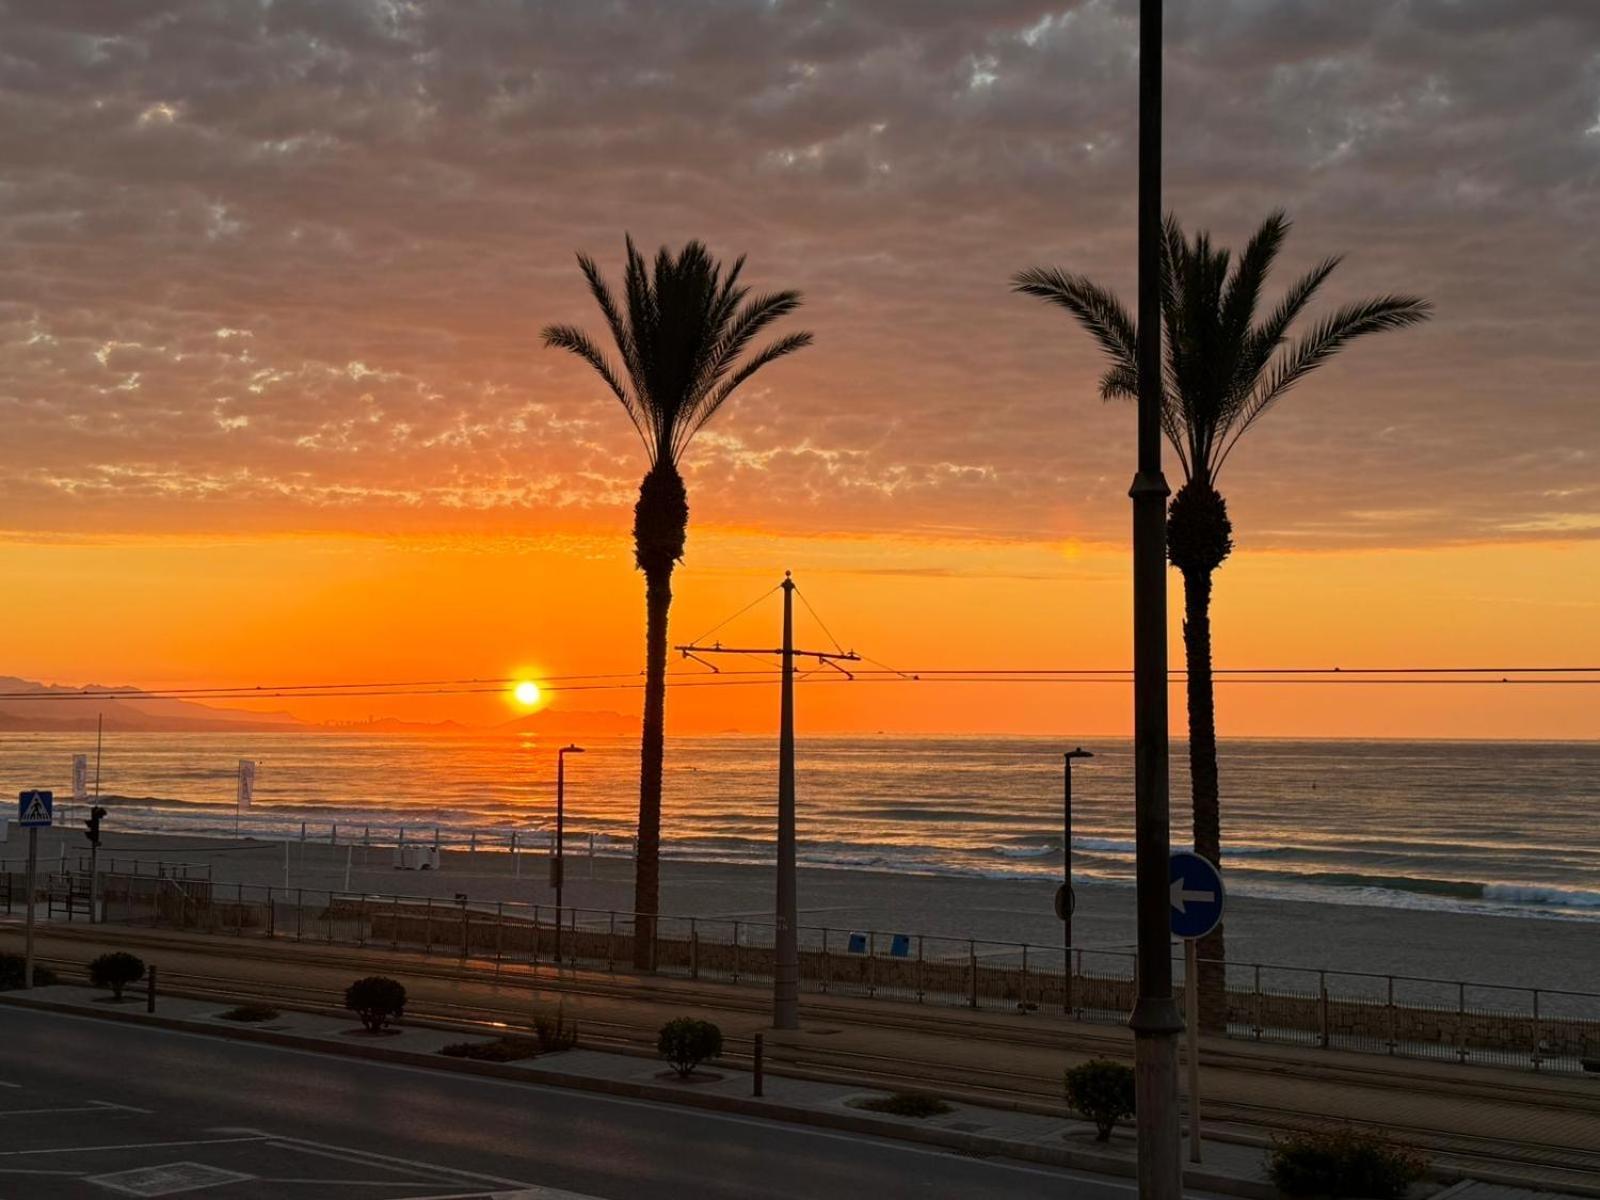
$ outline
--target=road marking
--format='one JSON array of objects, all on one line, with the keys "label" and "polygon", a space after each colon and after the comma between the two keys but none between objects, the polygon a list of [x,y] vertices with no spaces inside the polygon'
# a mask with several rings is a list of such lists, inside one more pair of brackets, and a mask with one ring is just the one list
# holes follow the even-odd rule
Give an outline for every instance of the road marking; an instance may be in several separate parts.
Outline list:
[{"label": "road marking", "polygon": [[274,1137],[271,1141],[310,1153],[321,1153],[353,1162],[363,1162],[370,1165],[402,1166],[413,1171],[438,1175],[469,1183],[483,1182],[516,1189],[533,1186],[523,1181],[513,1180],[478,1172],[471,1172],[426,1162],[322,1143],[295,1137]]},{"label": "road marking", "polygon": [[[382,1163],[375,1163],[352,1152],[345,1152],[335,1148],[315,1148],[298,1144],[292,1139],[274,1139],[269,1142],[269,1146],[274,1149],[299,1152],[307,1155],[324,1158],[359,1166],[375,1166],[394,1171],[397,1175],[406,1174],[423,1177],[421,1182],[455,1183],[459,1181],[453,1177],[436,1173],[430,1168],[420,1169],[414,1165],[394,1166]],[[396,1185],[417,1180],[400,1179],[391,1182]]]},{"label": "road marking", "polygon": [[[63,1114],[94,1112],[102,1112],[109,1108],[121,1108],[126,1107],[120,1105],[106,1106],[95,1101],[86,1105],[15,1110],[0,1110],[0,1119],[26,1115]],[[130,1111],[148,1113],[152,1110],[132,1109]]]},{"label": "road marking", "polygon": [[72,1146],[38,1149],[0,1151],[0,1157],[9,1157],[46,1154],[68,1155],[88,1153],[206,1145],[233,1144],[265,1141],[264,1136],[200,1139],[161,1142],[84,1146]]}]

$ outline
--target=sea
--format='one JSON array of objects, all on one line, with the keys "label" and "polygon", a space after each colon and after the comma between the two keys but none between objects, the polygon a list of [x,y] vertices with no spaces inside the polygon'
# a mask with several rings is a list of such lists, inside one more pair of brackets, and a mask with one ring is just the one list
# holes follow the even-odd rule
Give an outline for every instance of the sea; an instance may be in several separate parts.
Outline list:
[{"label": "sea", "polygon": [[[1232,739],[1220,746],[1225,867],[1231,894],[1346,904],[1600,922],[1600,743]],[[106,829],[226,838],[240,832],[269,837],[369,837],[375,844],[405,837],[489,850],[540,845],[554,823],[557,741],[546,737],[296,732],[109,733],[97,758],[93,734],[0,734],[0,789],[49,787],[70,804],[73,755],[87,754],[89,787],[109,810]],[[914,737],[883,735],[807,738],[798,745],[798,816],[801,865],[931,876],[1059,879],[1062,858],[1063,742],[1035,737]],[[706,862],[771,863],[776,809],[776,743],[771,737],[674,738],[668,745],[663,817],[665,858]],[[1094,756],[1074,762],[1073,869],[1076,879],[1127,885],[1133,874],[1132,744],[1108,737],[1084,745]],[[592,738],[566,760],[567,836],[594,836],[601,852],[626,853],[637,818],[638,742],[632,738]],[[1174,846],[1189,837],[1185,745],[1175,741],[1171,777]],[[237,804],[240,759],[257,763],[252,804],[242,811]]]}]

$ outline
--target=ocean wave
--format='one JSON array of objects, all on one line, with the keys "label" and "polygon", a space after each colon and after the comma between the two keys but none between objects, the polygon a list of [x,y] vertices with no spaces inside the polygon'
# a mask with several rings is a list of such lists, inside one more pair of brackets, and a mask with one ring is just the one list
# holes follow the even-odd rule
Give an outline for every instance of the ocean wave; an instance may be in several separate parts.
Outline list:
[{"label": "ocean wave", "polygon": [[1561,906],[1577,908],[1600,908],[1600,892],[1538,885],[1496,883],[1484,885],[1484,899],[1504,903],[1517,904]]}]

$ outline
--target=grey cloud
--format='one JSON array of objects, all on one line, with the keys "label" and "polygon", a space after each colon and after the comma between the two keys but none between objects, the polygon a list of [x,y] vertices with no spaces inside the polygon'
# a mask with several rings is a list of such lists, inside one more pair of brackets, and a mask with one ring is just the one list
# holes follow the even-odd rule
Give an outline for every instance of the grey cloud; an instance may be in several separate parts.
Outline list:
[{"label": "grey cloud", "polygon": [[[803,287],[818,346],[760,376],[694,458],[697,519],[856,531],[964,528],[1004,536],[1123,538],[1131,414],[1094,399],[1095,351],[1060,315],[1007,293],[1010,272],[1056,262],[1100,276],[1130,297],[1135,74],[1131,2],[723,0],[598,3],[8,0],[0,12],[0,497],[7,527],[30,532],[152,523],[165,528],[458,524],[485,510],[529,523],[622,522],[638,462],[627,425],[576,367],[536,348],[535,330],[551,319],[594,321],[570,257],[580,247],[614,263],[626,228],[646,243],[704,236],[723,254],[749,250],[756,283]],[[1350,252],[1330,299],[1393,288],[1422,290],[1439,304],[1431,327],[1353,350],[1254,434],[1229,477],[1244,545],[1404,544],[1527,536],[1591,536],[1596,526],[1593,316],[1600,286],[1593,222],[1600,176],[1600,9],[1582,2],[1213,0],[1169,8],[1168,171],[1171,203],[1187,221],[1239,240],[1269,208],[1285,204],[1299,221],[1283,273],[1327,253]]]}]

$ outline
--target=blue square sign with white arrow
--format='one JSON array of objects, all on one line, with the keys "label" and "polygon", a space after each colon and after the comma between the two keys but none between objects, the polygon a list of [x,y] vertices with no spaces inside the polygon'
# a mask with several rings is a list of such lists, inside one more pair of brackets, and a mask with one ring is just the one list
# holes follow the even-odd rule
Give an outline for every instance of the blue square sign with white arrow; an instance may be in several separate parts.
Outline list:
[{"label": "blue square sign with white arrow", "polygon": [[1170,925],[1172,936],[1186,940],[1200,939],[1212,931],[1221,921],[1224,903],[1224,889],[1220,871],[1208,860],[1192,851],[1176,851],[1170,855]]},{"label": "blue square sign with white arrow", "polygon": [[51,827],[53,820],[53,793],[48,790],[32,790],[19,793],[19,826],[26,828],[38,828]]}]

